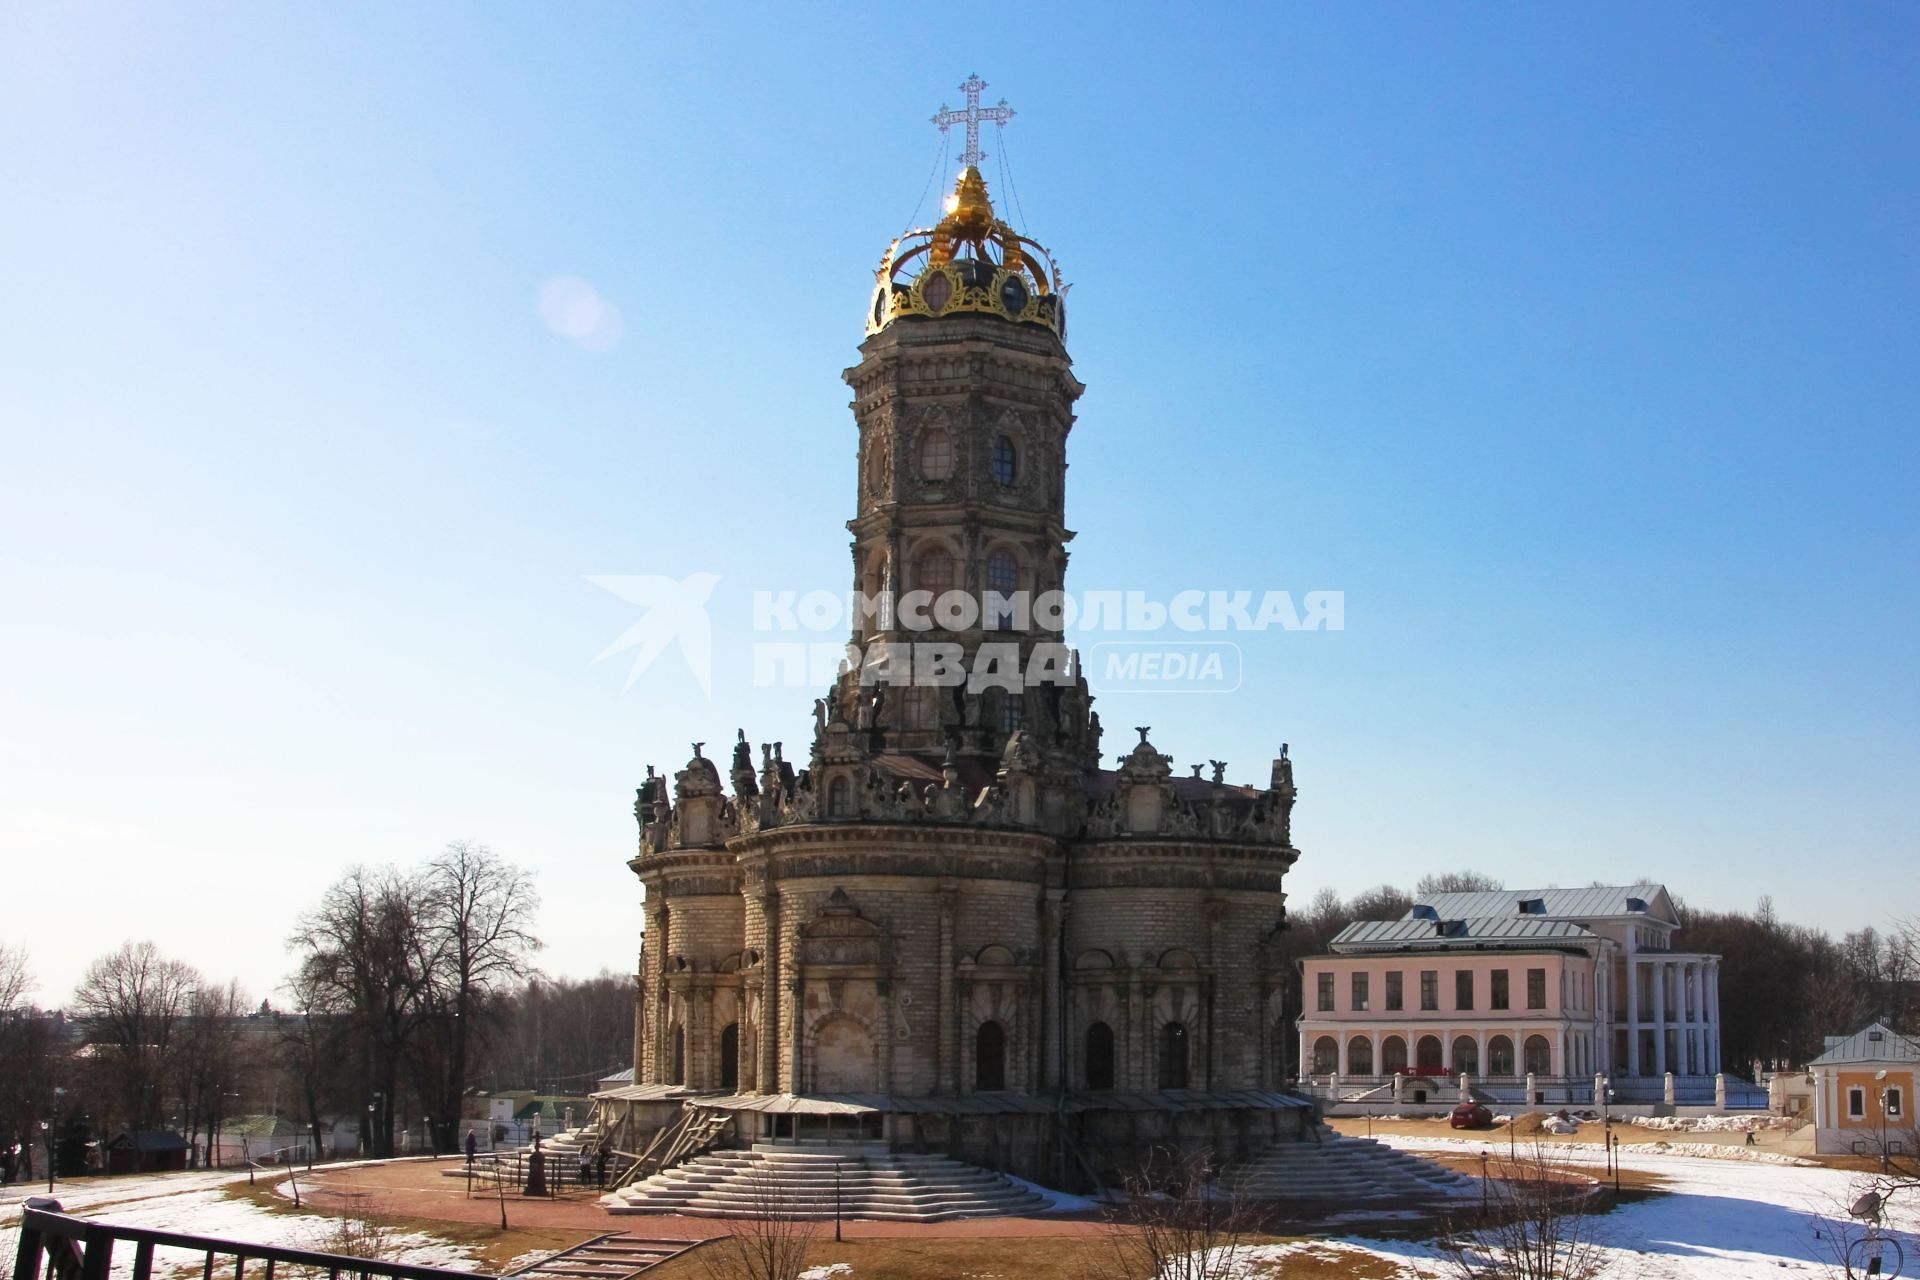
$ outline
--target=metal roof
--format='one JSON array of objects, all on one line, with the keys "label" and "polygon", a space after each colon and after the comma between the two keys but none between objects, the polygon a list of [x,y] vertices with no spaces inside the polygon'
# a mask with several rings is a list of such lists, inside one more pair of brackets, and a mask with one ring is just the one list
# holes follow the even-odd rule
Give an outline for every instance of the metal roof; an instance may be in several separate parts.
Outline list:
[{"label": "metal roof", "polygon": [[1575,922],[1532,916],[1513,915],[1494,917],[1429,919],[1411,916],[1391,921],[1357,921],[1343,928],[1330,944],[1332,950],[1380,948],[1443,949],[1495,944],[1502,946],[1553,946],[1597,941],[1597,936]]},{"label": "metal roof", "polygon": [[1909,1062],[1920,1061],[1920,1043],[1877,1022],[1835,1044],[1808,1065],[1814,1067],[1839,1065],[1848,1063]]},{"label": "metal roof", "polygon": [[[1541,909],[1527,913],[1537,919],[1617,917],[1640,914],[1672,922],[1667,915],[1652,915],[1657,902],[1671,902],[1663,885],[1651,882],[1621,886],[1604,886],[1569,889],[1516,889],[1434,894],[1420,899],[1416,907],[1426,907],[1446,919],[1521,917],[1520,903],[1538,900]],[[1628,902],[1634,899],[1645,905],[1636,911]]]},{"label": "metal roof", "polygon": [[1134,1093],[1074,1092],[1059,1096],[986,1093],[954,1096],[905,1097],[878,1093],[744,1095],[699,1098],[698,1105],[724,1110],[780,1114],[853,1115],[891,1113],[978,1115],[1019,1113],[1034,1114],[1097,1111],[1175,1112],[1251,1109],[1277,1110],[1312,1109],[1316,1103],[1293,1094],[1256,1090],[1212,1091],[1186,1090],[1160,1090]]},{"label": "metal roof", "polygon": [[629,1085],[594,1092],[591,1097],[597,1099],[608,1099],[620,1101],[661,1101],[685,1098],[694,1096],[694,1091],[683,1086],[649,1083],[645,1084]]}]

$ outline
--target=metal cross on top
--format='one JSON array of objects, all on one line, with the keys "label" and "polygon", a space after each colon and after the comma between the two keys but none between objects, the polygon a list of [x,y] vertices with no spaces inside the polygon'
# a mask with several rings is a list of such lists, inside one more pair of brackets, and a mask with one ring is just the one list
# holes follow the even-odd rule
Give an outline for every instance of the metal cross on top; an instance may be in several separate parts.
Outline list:
[{"label": "metal cross on top", "polygon": [[967,108],[963,111],[950,109],[943,103],[939,112],[931,120],[944,133],[954,124],[964,123],[966,127],[966,148],[960,155],[961,164],[977,166],[986,154],[979,147],[981,122],[991,122],[1002,128],[1016,114],[1002,98],[996,106],[983,108],[979,105],[980,91],[988,85],[974,73],[959,88],[966,94]]}]

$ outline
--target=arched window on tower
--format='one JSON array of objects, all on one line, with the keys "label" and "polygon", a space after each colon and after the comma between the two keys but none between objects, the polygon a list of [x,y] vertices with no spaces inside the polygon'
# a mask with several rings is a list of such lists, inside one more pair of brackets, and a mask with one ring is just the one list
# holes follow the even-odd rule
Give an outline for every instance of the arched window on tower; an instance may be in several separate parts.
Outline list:
[{"label": "arched window on tower", "polygon": [[852,811],[851,787],[848,779],[844,776],[833,778],[828,787],[828,817],[843,818],[853,816]]},{"label": "arched window on tower", "polygon": [[732,1090],[738,1089],[739,1075],[739,1029],[737,1023],[730,1023],[723,1030],[720,1037],[720,1073],[719,1084],[721,1088]]},{"label": "arched window on tower", "polygon": [[[1019,588],[1019,565],[1013,553],[1003,548],[998,548],[989,553],[986,565],[986,586],[989,593],[1010,600]],[[987,628],[994,630],[1008,630],[1013,627],[1014,617],[1011,605],[1002,605],[990,599],[984,602]]]},{"label": "arched window on tower", "polygon": [[1085,1036],[1085,1087],[1090,1090],[1111,1090],[1115,1084],[1114,1032],[1108,1023],[1101,1021],[1088,1026]]},{"label": "arched window on tower", "polygon": [[931,427],[921,433],[918,444],[918,467],[921,477],[928,481],[944,481],[950,478],[953,472],[953,451],[952,438],[943,427]]},{"label": "arched window on tower", "polygon": [[934,706],[938,690],[933,687],[916,685],[900,690],[900,727],[909,730],[923,730],[933,728],[935,723]]},{"label": "arched window on tower", "polygon": [[1010,692],[1005,697],[1002,703],[1000,715],[1000,727],[1007,732],[1023,729],[1024,725],[1024,692]]},{"label": "arched window on tower", "polygon": [[991,469],[994,480],[1001,486],[1012,486],[1017,476],[1017,454],[1015,445],[1009,436],[1001,435],[995,438],[991,451]]},{"label": "arched window on tower", "polygon": [[943,548],[936,547],[921,554],[916,563],[914,589],[929,592],[931,597],[926,606],[926,611],[930,614],[942,595],[952,590],[955,584],[954,562],[952,556]]},{"label": "arched window on tower", "polygon": [[1159,1068],[1158,1087],[1162,1089],[1183,1089],[1188,1087],[1189,1071],[1189,1038],[1187,1026],[1177,1021],[1170,1021],[1162,1025],[1159,1040]]},{"label": "arched window on tower", "polygon": [[1004,1028],[997,1020],[982,1023],[976,1034],[975,1091],[996,1091],[1006,1089],[1006,1040]]}]

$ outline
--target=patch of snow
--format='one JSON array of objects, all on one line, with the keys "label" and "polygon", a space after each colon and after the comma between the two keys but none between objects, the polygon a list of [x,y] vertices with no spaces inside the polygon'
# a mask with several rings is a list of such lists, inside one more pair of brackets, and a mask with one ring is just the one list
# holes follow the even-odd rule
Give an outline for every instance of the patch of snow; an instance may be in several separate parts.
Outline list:
[{"label": "patch of snow", "polygon": [[844,1261],[810,1268],[799,1272],[798,1280],[829,1280],[833,1277],[842,1276],[851,1276],[853,1272],[852,1265]]},{"label": "patch of snow", "polygon": [[[316,1213],[268,1211],[244,1199],[228,1198],[223,1188],[246,1177],[227,1170],[195,1173],[116,1178],[57,1185],[54,1197],[68,1213],[116,1225],[142,1227],[227,1240],[326,1252],[337,1219]],[[390,1260],[414,1265],[474,1270],[478,1258],[462,1246],[422,1231],[393,1234]],[[18,1242],[18,1199],[12,1199],[0,1212],[0,1257],[12,1258]],[[163,1247],[155,1251],[156,1268],[190,1267],[197,1270],[206,1255],[197,1252]],[[133,1275],[134,1250],[115,1249],[112,1274],[115,1280]]]},{"label": "patch of snow", "polygon": [[1714,1116],[1635,1116],[1625,1118],[1627,1123],[1638,1127],[1661,1131],[1700,1132],[1742,1132],[1750,1127],[1756,1130],[1791,1130],[1800,1126],[1801,1121],[1793,1118],[1771,1115],[1736,1116],[1732,1115]]},{"label": "patch of snow", "polygon": [[1065,1213],[1080,1212],[1100,1208],[1100,1201],[1059,1191],[1006,1174],[1008,1181],[1021,1188],[1046,1199],[1049,1205],[1041,1212],[1054,1213]]}]

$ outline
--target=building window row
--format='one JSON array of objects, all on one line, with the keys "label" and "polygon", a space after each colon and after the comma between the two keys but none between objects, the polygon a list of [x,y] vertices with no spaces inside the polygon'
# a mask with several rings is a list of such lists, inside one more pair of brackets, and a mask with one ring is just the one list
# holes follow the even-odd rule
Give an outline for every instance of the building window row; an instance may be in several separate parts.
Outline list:
[{"label": "building window row", "polygon": [[[1453,1010],[1472,1011],[1476,1006],[1476,972],[1470,969],[1455,970]],[[1526,1009],[1538,1011],[1547,1009],[1547,972],[1545,968],[1527,968],[1526,973]],[[1501,969],[1490,972],[1488,1009],[1502,1011],[1511,1008],[1511,976],[1508,970]],[[1438,970],[1420,970],[1419,975],[1419,1009],[1423,1012],[1440,1012],[1439,993],[1440,975]],[[1350,974],[1350,1011],[1363,1012],[1371,1010],[1370,973],[1357,971]],[[1316,1011],[1327,1013],[1336,1011],[1334,972],[1324,970],[1316,974]],[[1389,970],[1384,976],[1384,1010],[1391,1012],[1403,1011],[1403,973]]]},{"label": "building window row", "polygon": [[[1521,1045],[1520,1071],[1516,1071],[1516,1047],[1513,1037],[1499,1033],[1487,1039],[1486,1076],[1511,1078],[1521,1074],[1551,1075],[1554,1067],[1552,1042],[1544,1035],[1528,1035]],[[1440,1036],[1426,1034],[1414,1042],[1412,1071],[1423,1074],[1454,1074],[1481,1076],[1480,1047],[1476,1038],[1466,1035],[1455,1036],[1448,1052]],[[1357,1034],[1347,1039],[1345,1075],[1359,1077],[1375,1075],[1375,1044],[1370,1036]],[[1379,1041],[1379,1075],[1391,1075],[1409,1072],[1407,1037],[1389,1034]],[[1329,1075],[1341,1072],[1339,1041],[1330,1034],[1317,1037],[1311,1050],[1311,1070],[1316,1074]]]}]

